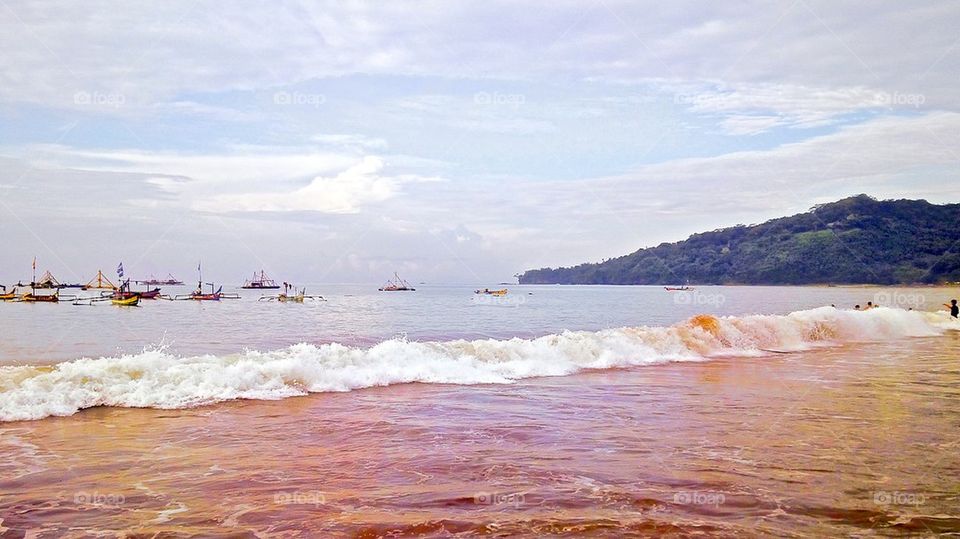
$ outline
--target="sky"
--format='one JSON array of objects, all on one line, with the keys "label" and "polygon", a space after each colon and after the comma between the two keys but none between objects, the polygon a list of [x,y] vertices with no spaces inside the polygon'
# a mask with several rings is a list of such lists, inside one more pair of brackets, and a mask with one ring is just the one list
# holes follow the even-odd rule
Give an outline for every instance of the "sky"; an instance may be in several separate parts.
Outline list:
[{"label": "sky", "polygon": [[817,204],[865,192],[877,198],[923,198],[936,203],[960,202],[960,31],[960,3],[871,1],[660,2],[599,0],[498,2],[233,2],[65,2],[0,0],[0,283],[30,278],[32,260],[64,282],[82,282],[123,262],[128,276],[174,275],[191,281],[201,260],[206,279],[235,284],[261,268],[280,281],[380,283],[397,271],[411,282],[495,284],[527,269],[600,261],[699,232],[802,212]]}]

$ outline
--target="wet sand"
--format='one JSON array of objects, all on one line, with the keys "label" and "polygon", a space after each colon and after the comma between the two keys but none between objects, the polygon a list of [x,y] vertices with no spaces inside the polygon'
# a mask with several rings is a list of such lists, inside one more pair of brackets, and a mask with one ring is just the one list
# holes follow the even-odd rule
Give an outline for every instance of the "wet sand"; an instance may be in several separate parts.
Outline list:
[{"label": "wet sand", "polygon": [[239,401],[185,410],[95,408],[67,417],[0,424],[0,536],[5,537],[86,537],[98,534],[140,537],[325,537],[516,536],[599,537],[652,536],[788,537],[933,535],[960,530],[960,332],[943,336],[872,344],[854,344],[799,353],[588,372],[566,377],[529,379],[510,385],[465,386],[413,384],[271,401]]}]

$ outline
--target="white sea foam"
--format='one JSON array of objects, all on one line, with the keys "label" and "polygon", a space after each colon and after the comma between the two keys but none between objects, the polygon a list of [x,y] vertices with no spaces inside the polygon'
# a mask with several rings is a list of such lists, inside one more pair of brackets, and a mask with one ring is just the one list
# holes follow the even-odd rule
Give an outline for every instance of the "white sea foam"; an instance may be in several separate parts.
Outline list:
[{"label": "white sea foam", "polygon": [[594,332],[572,331],[530,339],[418,342],[395,339],[364,349],[335,344],[318,345],[300,344],[271,352],[249,351],[233,355],[178,357],[161,349],[117,357],[73,360],[50,367],[0,367],[0,421],[31,420],[53,415],[64,416],[94,406],[182,408],[235,399],[278,399],[314,392],[331,392],[404,383],[503,384],[530,377],[566,375],[584,370],[635,366],[677,361],[703,360],[718,356],[761,355],[767,350],[796,350],[845,342],[885,340],[937,335],[948,329],[960,329],[960,325],[945,314],[880,308],[865,312],[845,311],[827,307],[778,316],[764,315],[716,318],[704,315],[670,327],[642,327],[611,329]]}]

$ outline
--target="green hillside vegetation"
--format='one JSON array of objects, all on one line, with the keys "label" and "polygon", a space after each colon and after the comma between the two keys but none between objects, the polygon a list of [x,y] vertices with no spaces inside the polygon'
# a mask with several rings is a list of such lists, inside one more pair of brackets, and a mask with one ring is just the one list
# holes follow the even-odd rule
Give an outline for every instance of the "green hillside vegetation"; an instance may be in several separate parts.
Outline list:
[{"label": "green hillside vegetation", "polygon": [[529,270],[520,276],[521,284],[674,284],[688,281],[692,284],[858,284],[939,283],[960,281],[960,204],[935,205],[923,200],[898,200],[878,201],[865,194],[812,208],[806,213],[772,220],[758,225],[743,225],[692,235],[687,240],[639,250],[631,254],[602,262],[566,268]]}]

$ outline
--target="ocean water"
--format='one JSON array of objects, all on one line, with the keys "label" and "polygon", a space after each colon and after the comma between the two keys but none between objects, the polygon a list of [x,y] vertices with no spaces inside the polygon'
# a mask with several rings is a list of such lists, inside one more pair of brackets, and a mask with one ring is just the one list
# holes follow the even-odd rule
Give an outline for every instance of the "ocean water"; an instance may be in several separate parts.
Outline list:
[{"label": "ocean water", "polygon": [[[469,286],[418,286],[417,292],[381,293],[366,285],[313,285],[307,289],[327,299],[299,305],[258,302],[256,293],[217,303],[149,301],[137,308],[1,303],[0,401],[0,533],[49,537],[129,533],[145,536],[304,537],[327,536],[786,536],[935,534],[960,531],[956,426],[960,423],[960,324],[938,308],[960,292],[957,288],[696,287],[691,293],[668,292],[659,287],[511,286],[506,298],[476,297]],[[882,307],[860,313],[849,308],[870,301]]]}]

